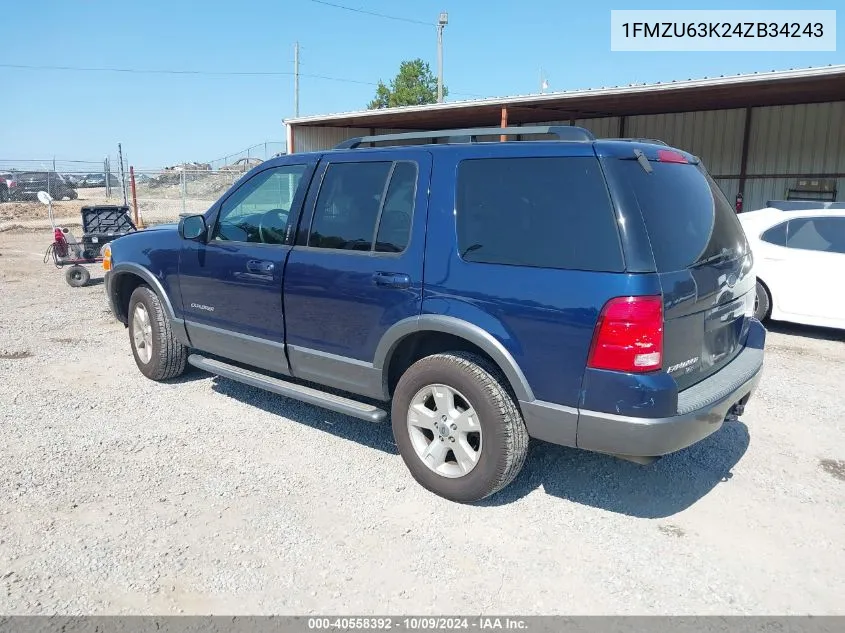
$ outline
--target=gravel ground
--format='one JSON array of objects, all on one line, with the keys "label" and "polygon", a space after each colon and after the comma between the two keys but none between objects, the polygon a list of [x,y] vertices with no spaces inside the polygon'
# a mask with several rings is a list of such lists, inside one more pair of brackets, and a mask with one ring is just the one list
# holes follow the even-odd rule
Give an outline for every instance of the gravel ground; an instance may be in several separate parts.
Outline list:
[{"label": "gravel ground", "polygon": [[842,416],[845,352],[842,332],[773,325],[764,379],[744,418],[696,445],[645,468],[610,458],[537,443],[520,478],[502,493],[477,506],[457,506],[425,492],[414,483],[397,454],[388,425],[371,425],[194,371],[171,385],[145,380],[134,366],[125,330],[109,316],[101,284],[75,290],[66,285],[61,272],[39,260],[50,235],[10,232],[0,234],[0,525],[0,614],[332,613],[845,614],[845,423]]}]

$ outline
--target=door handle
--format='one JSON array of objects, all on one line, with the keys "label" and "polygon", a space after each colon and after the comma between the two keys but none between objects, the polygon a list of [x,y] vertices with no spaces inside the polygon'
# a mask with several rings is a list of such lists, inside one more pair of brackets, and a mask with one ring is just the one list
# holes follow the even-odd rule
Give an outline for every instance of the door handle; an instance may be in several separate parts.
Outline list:
[{"label": "door handle", "polygon": [[409,275],[400,273],[380,272],[375,272],[373,276],[374,283],[378,286],[388,288],[408,288],[410,285],[410,279]]},{"label": "door handle", "polygon": [[259,274],[271,274],[274,269],[274,263],[270,261],[260,260],[249,260],[246,265],[246,268],[248,272]]}]

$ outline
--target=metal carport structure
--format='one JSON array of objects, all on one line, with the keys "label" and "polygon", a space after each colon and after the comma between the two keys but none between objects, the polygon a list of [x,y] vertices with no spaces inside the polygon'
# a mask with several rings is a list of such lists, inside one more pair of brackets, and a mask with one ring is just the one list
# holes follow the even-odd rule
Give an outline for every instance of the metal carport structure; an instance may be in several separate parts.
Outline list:
[{"label": "metal carport structure", "polygon": [[822,182],[837,200],[845,200],[845,65],[590,89],[302,117],[286,120],[289,152],[325,150],[348,138],[383,133],[487,126],[576,125],[588,128],[598,137],[655,137],[700,156],[730,199],[742,192],[746,209],[762,206],[770,199],[782,199],[801,181]]}]

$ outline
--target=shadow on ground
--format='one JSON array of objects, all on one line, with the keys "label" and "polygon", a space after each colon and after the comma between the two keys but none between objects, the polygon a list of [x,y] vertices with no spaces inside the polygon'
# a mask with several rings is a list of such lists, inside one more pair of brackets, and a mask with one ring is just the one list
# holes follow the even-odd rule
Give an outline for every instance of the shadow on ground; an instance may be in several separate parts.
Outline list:
[{"label": "shadow on ground", "polygon": [[787,335],[806,337],[820,340],[845,341],[845,331],[838,329],[797,324],[781,321],[773,321],[769,320],[765,324],[766,329],[770,332]]},{"label": "shadow on ground", "polygon": [[104,284],[104,277],[91,277],[83,286],[79,286],[79,288],[87,288],[92,287],[99,286]]},{"label": "shadow on ground", "polygon": [[173,379],[167,380],[168,384],[180,384],[189,383],[201,380],[205,380],[213,378],[213,375],[209,373],[188,365],[185,373]]},{"label": "shadow on ground", "polygon": [[[269,413],[287,418],[297,423],[306,425],[348,440],[388,453],[398,455],[389,421],[384,423],[374,423],[360,420],[281,396],[222,377],[215,376],[212,385],[213,391],[259,408]],[[194,373],[207,376],[204,372],[196,371]]]},{"label": "shadow on ground", "polygon": [[533,444],[524,470],[510,486],[498,494],[484,501],[481,505],[500,505],[513,502],[538,488],[553,496],[616,513],[642,518],[661,518],[670,516],[686,509],[710,492],[716,486],[732,477],[731,470],[747,450],[750,440],[746,424],[727,421],[720,430],[691,447],[664,457],[649,466],[643,466],[609,456],[537,442]]},{"label": "shadow on ground", "polygon": [[[525,467],[515,481],[501,492],[481,502],[480,506],[495,506],[513,503],[538,488],[555,497],[621,514],[642,518],[664,518],[684,510],[709,493],[714,487],[732,478],[731,470],[747,450],[750,440],[746,424],[727,421],[720,430],[693,446],[663,458],[646,467],[612,457],[533,441]],[[397,454],[390,423],[374,424],[325,410],[266,392],[225,378],[214,377],[212,385],[214,391],[268,412],[357,443],[391,454]],[[204,372],[191,372],[203,376]]]}]

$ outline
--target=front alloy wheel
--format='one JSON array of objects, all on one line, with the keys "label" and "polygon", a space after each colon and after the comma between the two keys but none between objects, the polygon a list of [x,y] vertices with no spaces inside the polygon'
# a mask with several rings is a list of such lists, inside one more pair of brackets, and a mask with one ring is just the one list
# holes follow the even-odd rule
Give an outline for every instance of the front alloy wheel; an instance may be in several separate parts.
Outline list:
[{"label": "front alloy wheel", "polygon": [[159,381],[174,378],[183,374],[186,368],[188,349],[178,341],[173,331],[173,327],[158,296],[147,286],[142,284],[135,288],[131,295],[127,312],[129,316],[128,328],[131,347],[136,364],[143,375],[153,380]]},{"label": "front alloy wheel", "polygon": [[132,334],[135,350],[140,361],[145,364],[149,363],[152,357],[153,343],[152,330],[152,326],[149,315],[145,305],[139,302],[135,306],[133,313],[132,324]]}]

